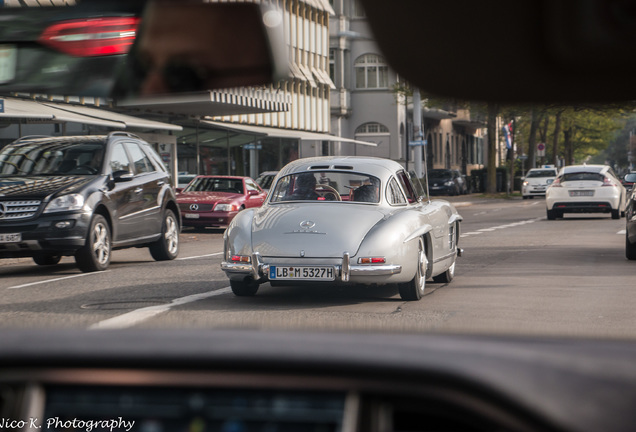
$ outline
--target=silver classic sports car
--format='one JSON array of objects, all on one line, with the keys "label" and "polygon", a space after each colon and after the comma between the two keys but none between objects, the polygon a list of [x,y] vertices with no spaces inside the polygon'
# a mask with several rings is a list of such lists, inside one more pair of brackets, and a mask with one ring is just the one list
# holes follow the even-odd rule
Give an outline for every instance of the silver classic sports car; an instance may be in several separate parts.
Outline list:
[{"label": "silver classic sports car", "polygon": [[418,179],[412,178],[398,162],[371,157],[319,157],[296,160],[284,167],[275,179],[266,203],[261,208],[244,210],[237,215],[225,232],[223,269],[229,277],[232,290],[236,296],[250,296],[256,294],[260,284],[268,282],[272,285],[315,283],[380,284],[396,284],[403,300],[419,300],[424,292],[426,280],[430,278],[438,282],[450,282],[454,275],[456,259],[462,252],[458,245],[461,217],[450,203],[441,200],[429,201]]}]

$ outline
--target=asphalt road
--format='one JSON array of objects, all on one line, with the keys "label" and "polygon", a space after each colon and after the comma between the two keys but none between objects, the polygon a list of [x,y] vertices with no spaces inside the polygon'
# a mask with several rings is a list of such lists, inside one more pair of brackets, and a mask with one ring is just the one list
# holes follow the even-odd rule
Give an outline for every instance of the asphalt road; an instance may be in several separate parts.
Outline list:
[{"label": "asphalt road", "polygon": [[521,200],[481,199],[473,196],[452,198],[464,218],[460,246],[465,249],[465,256],[459,259],[455,279],[449,284],[427,283],[427,293],[420,302],[403,302],[393,288],[302,287],[276,287],[262,285],[256,298],[237,298],[231,293],[227,279],[221,271],[222,230],[209,230],[205,233],[183,231],[180,258],[170,262],[154,262],[145,249],[115,251],[111,267],[106,272],[83,274],[77,270],[72,259],[66,257],[58,266],[38,267],[29,259],[0,261],[0,328],[83,328],[95,330],[117,328],[206,328],[230,327],[347,330],[352,329],[421,332],[475,332],[632,338],[636,337],[636,291],[636,264],[624,258],[624,219],[614,221],[607,215],[567,215],[564,220],[546,221],[544,200]]}]

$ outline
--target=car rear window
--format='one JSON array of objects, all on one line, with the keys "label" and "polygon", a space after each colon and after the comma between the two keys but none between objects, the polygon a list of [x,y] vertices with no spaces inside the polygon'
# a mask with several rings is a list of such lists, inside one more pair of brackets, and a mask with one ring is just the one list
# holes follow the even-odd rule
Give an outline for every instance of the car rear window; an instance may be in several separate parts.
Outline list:
[{"label": "car rear window", "polygon": [[605,177],[603,174],[592,172],[578,172],[574,173],[563,174],[561,181],[563,182],[572,181],[594,181],[603,182]]},{"label": "car rear window", "polygon": [[233,179],[205,177],[197,177],[187,186],[184,192],[220,192],[242,194],[244,193],[243,188],[243,183],[241,179]]},{"label": "car rear window", "polygon": [[380,199],[380,181],[377,177],[362,173],[329,171],[313,171],[297,173],[279,179],[269,202],[306,201],[351,201],[369,203],[378,203]]}]

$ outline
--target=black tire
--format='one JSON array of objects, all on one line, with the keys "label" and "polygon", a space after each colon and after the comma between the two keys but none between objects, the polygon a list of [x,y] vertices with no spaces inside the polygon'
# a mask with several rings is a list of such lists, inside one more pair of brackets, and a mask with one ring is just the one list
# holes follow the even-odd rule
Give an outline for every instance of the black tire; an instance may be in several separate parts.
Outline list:
[{"label": "black tire", "polygon": [[426,277],[428,269],[428,259],[426,255],[426,251],[424,246],[424,242],[422,238],[418,239],[417,268],[415,276],[411,281],[404,283],[399,283],[398,285],[399,293],[402,299],[406,301],[415,301],[420,300],[424,293],[425,289]]},{"label": "black tire", "polygon": [[616,210],[612,209],[611,212],[611,218],[616,220],[619,219],[620,219],[620,212],[617,208]]},{"label": "black tire", "polygon": [[556,211],[554,210],[547,210],[547,219],[550,220],[555,220],[557,216]]},{"label": "black tire", "polygon": [[62,257],[59,255],[52,255],[48,254],[46,255],[41,255],[35,256],[33,257],[33,261],[38,265],[42,266],[49,265],[55,265],[59,263]]},{"label": "black tire", "polygon": [[259,288],[259,283],[255,281],[249,277],[243,280],[230,280],[230,285],[233,293],[237,296],[254,296],[257,292]]},{"label": "black tire", "polygon": [[453,280],[455,272],[456,261],[456,257],[455,260],[451,266],[444,272],[438,275],[433,277],[433,281],[437,283],[449,283]]},{"label": "black tire", "polygon": [[150,245],[149,248],[150,253],[154,260],[159,261],[173,260],[178,256],[179,250],[179,227],[178,220],[173,211],[167,208],[163,217],[161,236],[158,240]]},{"label": "black tire", "polygon": [[103,216],[96,214],[91,220],[85,245],[76,252],[75,257],[76,264],[81,271],[85,272],[102,271],[108,268],[110,262],[112,249],[111,234],[109,224]]},{"label": "black tire", "polygon": [[523,195],[522,198],[524,200],[530,199],[529,198],[529,196],[527,196]]},{"label": "black tire", "polygon": [[636,260],[636,243],[631,243],[629,240],[627,233],[626,234],[626,239],[625,248],[626,258],[629,260]]}]

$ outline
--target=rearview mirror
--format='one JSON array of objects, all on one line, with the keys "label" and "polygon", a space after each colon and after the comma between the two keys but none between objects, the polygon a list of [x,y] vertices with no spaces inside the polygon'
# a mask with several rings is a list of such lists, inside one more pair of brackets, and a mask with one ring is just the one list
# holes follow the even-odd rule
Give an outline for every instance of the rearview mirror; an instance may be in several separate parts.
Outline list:
[{"label": "rearview mirror", "polygon": [[284,36],[282,15],[279,11],[252,3],[205,3],[201,1],[155,0],[143,5],[142,1],[82,1],[73,6],[59,7],[0,7],[0,95],[15,92],[57,95],[126,98],[158,94],[202,91],[230,87],[267,85],[288,75],[287,47]]},{"label": "rearview mirror", "polygon": [[191,3],[179,1],[152,1],[145,10],[137,36],[125,62],[119,70],[113,94],[117,99],[202,91],[222,88],[264,85],[287,76],[287,50],[283,34],[283,19],[281,13],[273,9],[265,9],[254,3]]}]

